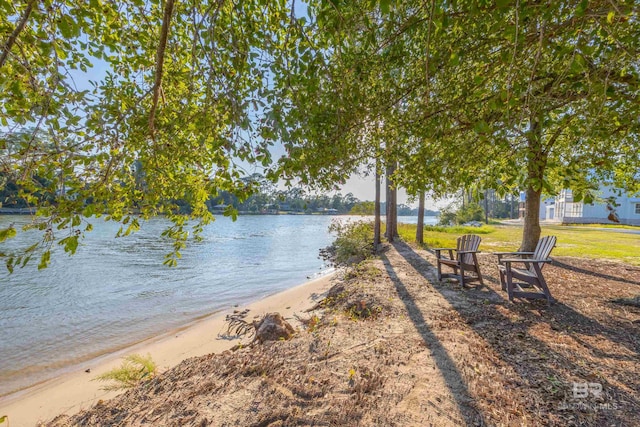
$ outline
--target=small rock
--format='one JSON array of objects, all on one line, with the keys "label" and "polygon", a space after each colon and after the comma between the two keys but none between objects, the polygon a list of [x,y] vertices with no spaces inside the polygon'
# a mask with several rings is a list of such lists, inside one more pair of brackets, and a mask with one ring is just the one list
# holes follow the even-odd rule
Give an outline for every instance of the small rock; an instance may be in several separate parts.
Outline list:
[{"label": "small rock", "polygon": [[256,338],[259,342],[274,341],[282,339],[290,339],[294,332],[294,328],[287,322],[283,318],[279,313],[269,313],[259,322],[253,322],[256,330]]}]

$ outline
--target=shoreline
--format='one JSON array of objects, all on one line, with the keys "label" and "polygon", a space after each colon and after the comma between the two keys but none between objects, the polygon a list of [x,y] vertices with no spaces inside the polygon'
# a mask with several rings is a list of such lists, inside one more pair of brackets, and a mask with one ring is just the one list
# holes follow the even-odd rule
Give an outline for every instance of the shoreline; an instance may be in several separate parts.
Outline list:
[{"label": "shoreline", "polygon": [[106,354],[76,366],[73,371],[7,395],[0,397],[0,417],[7,416],[11,426],[32,426],[61,414],[72,414],[93,405],[98,401],[111,398],[123,392],[108,392],[100,389],[106,384],[91,380],[95,377],[120,365],[121,358],[133,353],[150,354],[161,372],[179,363],[184,359],[228,350],[241,341],[240,339],[227,339],[219,336],[225,331],[225,316],[239,310],[249,309],[247,320],[269,312],[279,312],[293,324],[297,323],[292,316],[312,306],[330,287],[336,272],[334,272],[244,305],[218,311],[202,317],[165,333],[150,338],[114,352]]},{"label": "shoreline", "polygon": [[[63,366],[55,368],[54,374],[48,377],[20,387],[4,394],[0,394],[0,407],[5,399],[14,398],[23,393],[67,375],[80,370],[84,371],[91,365],[95,366],[106,358],[111,358],[117,355],[139,346],[167,338],[172,335],[194,326],[199,323],[215,316],[228,309],[220,308],[212,312],[199,315],[189,320],[182,325],[174,326],[168,331],[161,332],[120,345],[101,351],[97,351],[87,356],[83,356],[80,360],[71,361]],[[245,305],[252,303],[256,301],[247,301]]]}]

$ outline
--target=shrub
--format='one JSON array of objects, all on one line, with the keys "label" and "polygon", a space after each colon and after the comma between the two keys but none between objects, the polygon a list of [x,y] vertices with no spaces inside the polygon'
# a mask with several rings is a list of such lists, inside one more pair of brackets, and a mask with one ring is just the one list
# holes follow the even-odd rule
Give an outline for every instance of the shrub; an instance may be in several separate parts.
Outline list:
[{"label": "shrub", "polygon": [[471,221],[484,221],[484,212],[482,208],[479,204],[475,203],[469,203],[459,209],[456,214],[456,220],[457,224],[464,224]]},{"label": "shrub", "polygon": [[448,226],[456,224],[456,213],[454,205],[451,204],[446,207],[441,209],[440,212],[438,225],[444,226]]},{"label": "shrub", "polygon": [[441,209],[438,225],[444,226],[459,225],[474,221],[484,221],[484,212],[481,206],[476,203],[469,203],[457,209],[453,203],[445,208]]},{"label": "shrub", "polygon": [[321,256],[326,259],[337,265],[344,265],[358,262],[371,257],[374,251],[373,240],[373,231],[374,227],[373,222],[358,221],[345,223],[338,221],[333,221],[328,231],[335,233],[337,237],[331,246],[321,251]]},{"label": "shrub", "polygon": [[102,388],[107,391],[116,390],[121,390],[131,388],[139,384],[144,381],[147,381],[155,377],[157,369],[156,365],[150,355],[144,356],[138,354],[134,354],[124,358],[124,360],[120,367],[112,369],[112,370],[96,377],[95,380],[102,381],[111,381],[115,382]]}]

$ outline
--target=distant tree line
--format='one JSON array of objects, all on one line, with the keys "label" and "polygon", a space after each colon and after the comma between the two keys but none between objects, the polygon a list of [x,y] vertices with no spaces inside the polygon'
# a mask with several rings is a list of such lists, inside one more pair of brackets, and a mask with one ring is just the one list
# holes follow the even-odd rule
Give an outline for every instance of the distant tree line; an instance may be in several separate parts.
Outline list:
[{"label": "distant tree line", "polygon": [[324,212],[329,211],[333,213],[345,214],[350,212],[353,207],[360,202],[352,193],[343,194],[337,193],[331,196],[323,194],[321,195],[307,194],[303,188],[296,187],[286,190],[278,190],[272,185],[262,187],[245,200],[241,200],[233,194],[225,191],[216,196],[209,199],[206,204],[212,212],[226,209],[231,206],[240,213],[273,213],[282,212],[303,213]]},{"label": "distant tree line", "polygon": [[[241,200],[233,194],[225,191],[214,197],[210,198],[207,204],[211,211],[219,211],[231,206],[241,213],[269,213],[280,212],[309,213],[327,211],[338,214],[367,215],[374,215],[374,201],[361,201],[351,193],[343,194],[339,192],[333,195],[319,194],[311,194],[301,187],[295,187],[285,190],[279,190],[275,185],[260,174],[254,174],[249,177],[243,179],[247,185],[255,186],[255,192],[245,200]],[[398,204],[398,215],[405,216],[417,216],[418,209],[404,204]],[[438,216],[438,211],[425,210],[425,216]],[[382,202],[382,210],[386,209],[386,204]]]},{"label": "distant tree line", "polygon": [[210,211],[220,211],[231,207],[241,213],[275,213],[280,211],[298,213],[307,213],[331,210],[335,213],[349,213],[353,206],[360,202],[352,193],[345,194],[337,193],[331,196],[327,195],[310,194],[304,188],[294,187],[284,190],[280,189],[272,182],[260,174],[256,173],[242,179],[246,187],[251,189],[251,193],[244,199],[231,192],[221,191],[216,195],[209,198],[207,205]]},{"label": "distant tree line", "polygon": [[[211,212],[220,211],[230,207],[241,213],[272,213],[281,211],[298,213],[329,212],[339,214],[368,215],[374,215],[374,201],[361,201],[351,193],[343,194],[339,192],[332,195],[308,193],[303,187],[295,187],[285,190],[278,189],[273,183],[260,174],[254,174],[242,179],[247,187],[252,187],[254,192],[244,200],[240,199],[237,195],[223,190],[217,195],[210,197],[206,203]],[[25,208],[37,206],[42,202],[53,202],[55,195],[46,178],[37,176],[33,177],[41,191],[37,193],[31,193],[31,200],[27,201],[23,196],[23,188],[8,173],[0,171],[0,207],[9,208]],[[192,208],[188,200],[180,198],[172,200],[177,211],[182,214],[191,214]],[[416,216],[418,210],[405,204],[398,204],[398,215],[405,216]],[[134,163],[135,175],[139,189],[144,190],[146,186],[145,178]],[[434,216],[439,215],[437,211],[425,210],[425,216]],[[382,208],[386,210],[386,204],[382,202]],[[63,187],[57,191],[65,191]]]}]

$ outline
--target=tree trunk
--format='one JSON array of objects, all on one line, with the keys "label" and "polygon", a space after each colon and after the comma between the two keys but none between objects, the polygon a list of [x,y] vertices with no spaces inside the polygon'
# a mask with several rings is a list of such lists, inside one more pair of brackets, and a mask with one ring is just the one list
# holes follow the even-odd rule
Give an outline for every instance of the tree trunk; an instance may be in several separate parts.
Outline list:
[{"label": "tree trunk", "polygon": [[378,160],[376,162],[375,185],[375,200],[374,237],[374,250],[377,251],[381,241],[381,234],[380,236],[381,228],[381,212],[380,201],[381,183]]},{"label": "tree trunk", "polygon": [[[392,186],[391,197],[392,202],[391,207],[391,212],[392,234],[394,238],[398,237],[397,218],[397,188]],[[394,169],[395,171],[395,166]]]},{"label": "tree trunk", "polygon": [[530,120],[530,130],[528,139],[527,174],[527,183],[523,235],[520,251],[526,251],[530,252],[534,251],[540,236],[541,232],[539,217],[540,201],[542,190],[542,184],[547,161],[547,154],[544,149],[542,141],[542,133],[541,118],[537,116],[533,116]]},{"label": "tree trunk", "polygon": [[485,190],[484,195],[484,206],[485,220],[485,224],[488,224],[489,222],[488,217],[489,219],[489,209],[488,192],[489,191]]},{"label": "tree trunk", "polygon": [[393,242],[397,234],[397,221],[396,198],[396,190],[394,187],[391,176],[395,171],[395,162],[391,162],[386,169],[386,231],[385,236],[390,243]]},{"label": "tree trunk", "polygon": [[418,214],[418,218],[416,232],[416,242],[420,244],[424,243],[423,235],[424,233],[424,219],[425,197],[425,193],[420,191],[419,199]]},{"label": "tree trunk", "polygon": [[514,219],[514,195],[510,195],[510,219]]},{"label": "tree trunk", "polygon": [[525,211],[523,233],[523,238],[520,251],[533,252],[540,237],[541,231],[539,220],[539,214],[541,190],[536,190],[530,185],[526,191]]},{"label": "tree trunk", "polygon": [[389,234],[390,234],[390,225],[389,223],[391,216],[390,208],[391,204],[391,184],[390,179],[388,175],[389,168],[387,166],[386,171],[387,175],[385,177],[385,224],[386,226],[384,235],[386,239],[390,242],[392,239]]}]

